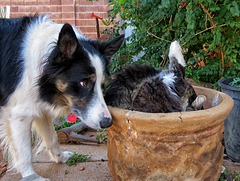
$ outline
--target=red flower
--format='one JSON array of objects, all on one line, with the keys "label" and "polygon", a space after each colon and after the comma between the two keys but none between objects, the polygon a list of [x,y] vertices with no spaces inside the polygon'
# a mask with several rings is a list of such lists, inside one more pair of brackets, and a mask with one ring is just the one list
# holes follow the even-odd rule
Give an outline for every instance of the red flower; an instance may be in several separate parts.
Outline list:
[{"label": "red flower", "polygon": [[122,13],[123,9],[122,10],[123,6],[123,4],[122,7],[120,10]]},{"label": "red flower", "polygon": [[94,14],[94,12],[92,12],[91,17],[91,18],[95,17],[101,20],[104,19]]},{"label": "red flower", "polygon": [[183,5],[182,6],[179,2],[179,7],[182,8],[186,7],[187,6],[186,2],[184,2],[183,0],[181,1]]},{"label": "red flower", "polygon": [[74,114],[69,114],[71,115],[68,115],[66,119],[67,119],[68,122],[72,123],[76,122],[77,118],[78,117]]},{"label": "red flower", "polygon": [[136,1],[137,4],[140,2]]}]

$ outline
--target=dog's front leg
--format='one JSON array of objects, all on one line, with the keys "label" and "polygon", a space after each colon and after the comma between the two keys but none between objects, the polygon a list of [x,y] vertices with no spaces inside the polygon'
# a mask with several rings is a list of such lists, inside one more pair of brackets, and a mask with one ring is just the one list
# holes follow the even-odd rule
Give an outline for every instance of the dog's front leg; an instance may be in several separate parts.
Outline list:
[{"label": "dog's front leg", "polygon": [[66,163],[66,162],[73,154],[72,152],[68,152],[68,151],[63,152],[60,148],[58,141],[57,135],[54,128],[51,117],[45,112],[42,117],[34,120],[33,123],[34,127],[39,135],[42,137],[44,146],[47,148],[51,156],[56,162],[61,163]]},{"label": "dog's front leg", "polygon": [[17,117],[15,118],[10,118],[6,123],[7,125],[6,134],[8,142],[8,148],[10,155],[9,160],[11,163],[13,167],[17,168],[20,173],[21,173],[22,177],[26,177],[33,174],[36,174],[33,168],[32,164],[31,143],[31,126],[32,122],[31,118],[27,117]]}]

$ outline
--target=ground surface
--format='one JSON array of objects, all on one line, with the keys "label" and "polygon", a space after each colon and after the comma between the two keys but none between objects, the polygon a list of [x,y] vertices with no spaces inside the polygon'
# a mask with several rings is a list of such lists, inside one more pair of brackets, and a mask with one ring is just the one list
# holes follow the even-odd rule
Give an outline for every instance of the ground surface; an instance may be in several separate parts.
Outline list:
[{"label": "ground surface", "polygon": [[[87,155],[91,156],[89,160],[85,162],[79,163],[76,165],[71,166],[67,166],[67,164],[58,164],[49,160],[50,157],[46,151],[42,152],[37,155],[34,155],[36,153],[37,147],[33,148],[33,162],[33,166],[36,172],[40,175],[46,178],[49,178],[53,181],[86,181],[90,179],[92,181],[112,181],[110,174],[108,170],[107,161],[107,145],[105,141],[103,144],[81,144],[72,142],[67,144],[61,144],[61,149],[64,151],[68,151],[75,152],[79,154]],[[21,179],[20,174],[16,174],[11,171],[7,171],[7,164],[4,160],[0,152],[1,175],[0,179],[4,181],[17,181]],[[90,137],[95,137],[100,134],[103,134],[103,132],[98,132],[89,130],[83,134]]]}]

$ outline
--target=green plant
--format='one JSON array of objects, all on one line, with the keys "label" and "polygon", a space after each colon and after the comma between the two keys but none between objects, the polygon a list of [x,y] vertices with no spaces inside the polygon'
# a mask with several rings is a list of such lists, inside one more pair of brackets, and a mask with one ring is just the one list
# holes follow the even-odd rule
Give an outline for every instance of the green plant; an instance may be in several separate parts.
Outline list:
[{"label": "green plant", "polygon": [[[177,0],[164,0],[160,1],[150,0],[146,1],[126,0],[109,0],[110,4],[113,8],[108,13],[109,17],[108,22],[117,22],[102,33],[112,32],[113,37],[117,35],[121,29],[125,29],[125,27],[130,26],[136,27],[132,31],[131,36],[127,38],[117,55],[113,60],[111,67],[111,73],[118,71],[128,64],[137,63],[145,63],[150,64],[156,67],[165,67],[168,63],[168,50],[171,42],[177,40],[182,44],[184,56],[187,62],[187,68],[186,75],[195,79],[213,83],[218,81],[222,77],[240,76],[240,11],[240,1],[234,0],[231,1],[227,0],[187,0],[183,1]],[[142,52],[143,55],[137,61],[133,61],[133,57],[138,55]],[[124,22],[115,21],[118,14]]]},{"label": "green plant", "polygon": [[77,119],[75,123],[72,123],[68,122],[64,116],[62,116],[59,118],[59,122],[58,120],[53,121],[53,126],[54,124],[55,131],[57,131],[64,128],[69,127],[74,124],[81,122],[81,120]]},{"label": "green plant", "polygon": [[90,159],[90,156],[89,155],[85,155],[79,154],[75,152],[74,152],[73,156],[72,156],[68,159],[67,164],[69,166],[76,165],[81,162],[85,162]]},{"label": "green plant", "polygon": [[228,181],[230,179],[233,181],[240,181],[240,172],[238,173],[233,172],[228,170],[224,170],[224,171],[219,180],[220,181]]},{"label": "green plant", "polygon": [[107,139],[107,134],[106,129],[97,129],[98,132],[102,132],[100,134],[96,136],[96,139],[101,143]]},{"label": "green plant", "polygon": [[240,77],[236,77],[238,78],[234,78],[232,82],[229,83],[229,85],[236,87],[240,87]]}]

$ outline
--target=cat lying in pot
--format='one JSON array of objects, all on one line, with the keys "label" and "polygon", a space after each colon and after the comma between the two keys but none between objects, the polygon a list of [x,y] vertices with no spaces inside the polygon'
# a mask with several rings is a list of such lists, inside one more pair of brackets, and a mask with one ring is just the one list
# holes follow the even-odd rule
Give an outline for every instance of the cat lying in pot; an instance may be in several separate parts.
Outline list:
[{"label": "cat lying in pot", "polygon": [[182,49],[180,45],[177,41],[171,43],[169,55],[170,62],[169,69],[157,69],[147,65],[138,65],[129,66],[123,69],[123,71],[119,72],[114,75],[105,94],[105,101],[109,106],[138,111],[154,113],[164,113],[184,111],[200,110],[203,109],[203,104],[206,100],[206,96],[202,95],[197,96],[193,88],[187,81],[185,78],[185,68],[186,64],[182,53]]}]

